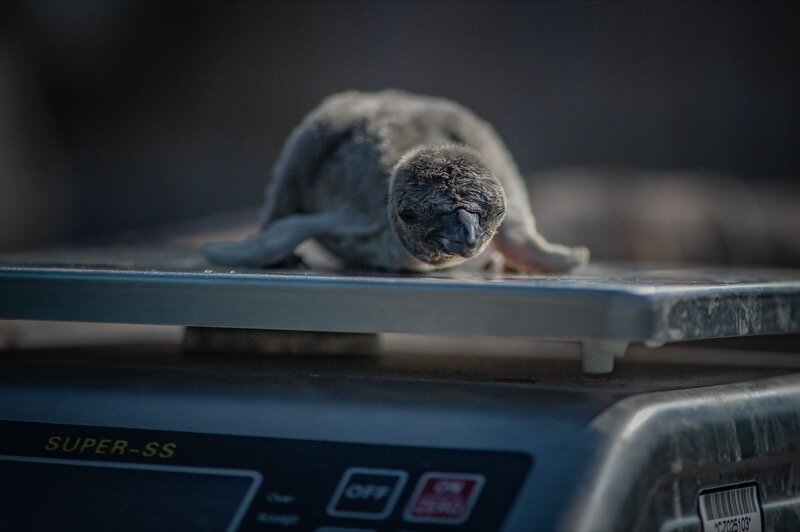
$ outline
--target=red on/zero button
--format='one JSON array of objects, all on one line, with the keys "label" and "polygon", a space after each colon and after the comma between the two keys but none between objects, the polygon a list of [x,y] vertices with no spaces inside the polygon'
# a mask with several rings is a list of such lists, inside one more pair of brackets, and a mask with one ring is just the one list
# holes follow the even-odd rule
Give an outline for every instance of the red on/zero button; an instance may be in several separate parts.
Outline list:
[{"label": "red on/zero button", "polygon": [[465,522],[468,518],[485,482],[485,477],[478,474],[428,472],[421,477],[404,512],[404,519],[413,522],[418,522],[448,524],[459,524]]}]

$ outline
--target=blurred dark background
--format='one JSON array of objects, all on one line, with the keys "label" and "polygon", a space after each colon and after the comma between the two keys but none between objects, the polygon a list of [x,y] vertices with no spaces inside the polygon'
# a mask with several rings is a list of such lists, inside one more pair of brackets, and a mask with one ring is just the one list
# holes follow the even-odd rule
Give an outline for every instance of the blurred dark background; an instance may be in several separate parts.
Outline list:
[{"label": "blurred dark background", "polygon": [[659,260],[800,266],[800,3],[659,2],[655,3],[412,2],[164,3],[64,1],[0,4],[0,249],[23,248],[141,228],[259,205],[271,166],[291,128],[327,94],[346,89],[398,88],[450,97],[472,108],[495,125],[530,180],[533,204],[543,230],[551,239],[590,245],[597,259]]}]

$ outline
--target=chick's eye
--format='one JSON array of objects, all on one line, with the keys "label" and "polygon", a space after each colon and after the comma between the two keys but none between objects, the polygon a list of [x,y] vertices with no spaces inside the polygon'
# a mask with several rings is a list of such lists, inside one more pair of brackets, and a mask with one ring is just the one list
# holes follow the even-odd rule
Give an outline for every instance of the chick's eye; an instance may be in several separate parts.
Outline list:
[{"label": "chick's eye", "polygon": [[400,218],[406,223],[414,223],[419,221],[419,217],[417,213],[410,209],[403,209],[399,214]]}]

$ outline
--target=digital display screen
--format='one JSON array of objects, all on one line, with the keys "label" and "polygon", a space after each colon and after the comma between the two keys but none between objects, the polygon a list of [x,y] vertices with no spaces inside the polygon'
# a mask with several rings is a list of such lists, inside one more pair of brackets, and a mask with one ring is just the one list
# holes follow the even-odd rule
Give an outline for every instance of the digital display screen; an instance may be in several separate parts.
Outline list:
[{"label": "digital display screen", "polygon": [[82,530],[86,531],[181,530],[213,531],[237,529],[261,483],[261,475],[255,471],[138,464],[127,464],[10,456],[0,457],[0,530]]}]

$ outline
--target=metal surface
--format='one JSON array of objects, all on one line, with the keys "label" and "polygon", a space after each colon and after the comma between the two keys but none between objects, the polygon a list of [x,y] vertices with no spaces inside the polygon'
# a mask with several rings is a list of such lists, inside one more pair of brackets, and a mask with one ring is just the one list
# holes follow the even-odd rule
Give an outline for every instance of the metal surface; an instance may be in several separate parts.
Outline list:
[{"label": "metal surface", "polygon": [[[94,351],[58,349],[4,352],[0,358],[0,419],[97,427],[96,431],[113,437],[115,429],[129,428],[292,439],[306,441],[427,447],[446,450],[514,452],[529,455],[534,464],[504,522],[504,531],[575,530],[699,531],[696,509],[697,494],[706,489],[746,481],[757,481],[764,506],[765,530],[800,530],[800,375],[783,368],[649,364],[622,359],[615,377],[581,377],[575,361],[447,357],[235,357],[184,358],[174,349],[101,348]],[[222,441],[213,456],[223,457],[234,448]],[[291,464],[297,457],[289,450],[273,459]],[[456,471],[470,472],[471,464],[466,462]],[[357,528],[382,528],[372,521]],[[209,459],[206,468],[220,465]],[[356,459],[350,467],[364,466]]]},{"label": "metal surface", "polygon": [[656,344],[670,341],[735,336],[800,332],[800,272],[781,270],[722,270],[691,268],[591,267],[579,274],[560,277],[536,276],[502,276],[455,270],[429,275],[402,275],[314,270],[230,270],[209,266],[193,248],[140,246],[78,249],[0,256],[0,318],[62,320],[365,333],[395,332],[482,336],[511,336],[574,340],[595,339],[641,341]]},{"label": "metal surface", "polygon": [[645,394],[624,399],[593,420],[582,438],[596,442],[589,447],[591,464],[581,476],[576,496],[561,522],[564,530],[621,530],[700,531],[700,521],[697,515],[697,494],[706,488],[756,481],[767,503],[764,507],[765,530],[800,530],[800,486],[795,478],[800,468],[800,374],[762,380],[703,388]]}]

